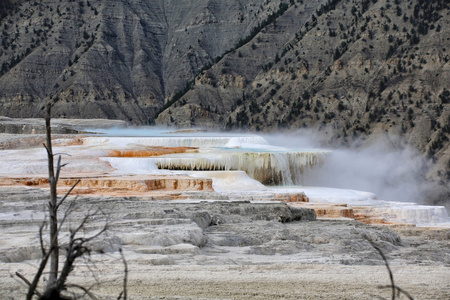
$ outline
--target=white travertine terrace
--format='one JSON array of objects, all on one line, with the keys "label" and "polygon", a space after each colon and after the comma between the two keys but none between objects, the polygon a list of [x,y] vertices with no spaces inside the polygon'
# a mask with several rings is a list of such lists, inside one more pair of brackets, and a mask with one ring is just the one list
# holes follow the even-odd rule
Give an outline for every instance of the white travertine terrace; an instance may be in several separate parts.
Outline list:
[{"label": "white travertine terrace", "polygon": [[[79,138],[77,144],[67,140],[56,140],[55,153],[66,153],[71,156],[63,156],[68,165],[64,170],[64,174],[87,176],[110,176],[141,175],[164,176],[168,175],[212,178],[214,191],[220,194],[217,199],[223,198],[243,200],[247,195],[249,199],[266,199],[268,194],[305,193],[312,206],[321,204],[334,206],[344,205],[355,214],[369,214],[388,222],[409,223],[426,226],[450,226],[450,221],[444,207],[418,205],[413,203],[394,202],[377,200],[375,195],[368,192],[322,187],[302,187],[302,177],[309,168],[320,168],[321,164],[326,164],[327,157],[333,153],[325,150],[303,150],[291,149],[270,145],[264,138],[254,135],[231,135],[197,132],[181,132],[169,133],[150,131],[148,136],[95,136]],[[0,150],[0,176],[37,175],[45,176],[46,170],[45,150],[41,148],[16,150]],[[113,150],[147,149],[149,147],[196,147],[195,151],[149,157],[109,157],[109,152]]]},{"label": "white travertine terrace", "polygon": [[[172,154],[149,158],[141,158],[140,161],[147,166],[149,171],[153,171],[155,164],[159,169],[174,170],[211,171],[220,170],[224,171],[239,170],[245,171],[250,177],[264,183],[286,185],[301,184],[301,177],[304,169],[321,163],[329,152],[324,150],[310,151],[298,151],[269,145],[265,139],[259,136],[177,136],[173,137],[95,137],[83,138],[83,145],[90,146],[96,145],[100,146],[131,147],[135,146],[194,147],[199,148],[199,153],[192,153]],[[103,158],[114,166],[130,169],[125,166],[137,163],[135,158]],[[137,168],[142,169],[142,164]]]},{"label": "white travertine terrace", "polygon": [[248,145],[268,145],[267,141],[263,138],[259,136],[232,136],[228,137],[226,136],[220,137],[208,136],[204,137],[198,136],[172,136],[170,137],[91,137],[83,138],[83,144],[88,145],[92,145],[107,144],[117,146],[122,146],[130,144],[138,144],[144,146],[155,146],[178,147],[197,147],[201,148],[222,147],[232,148],[241,147]]},{"label": "white travertine terrace", "polygon": [[324,159],[326,152],[277,152],[273,153],[269,152],[232,152],[222,151],[217,153],[212,152],[205,155],[191,155],[175,154],[154,158],[155,162],[159,169],[180,170],[215,171],[218,170],[228,171],[233,170],[240,170],[244,171],[251,177],[263,183],[286,185],[301,184],[301,178],[303,170],[308,167],[313,167]]}]

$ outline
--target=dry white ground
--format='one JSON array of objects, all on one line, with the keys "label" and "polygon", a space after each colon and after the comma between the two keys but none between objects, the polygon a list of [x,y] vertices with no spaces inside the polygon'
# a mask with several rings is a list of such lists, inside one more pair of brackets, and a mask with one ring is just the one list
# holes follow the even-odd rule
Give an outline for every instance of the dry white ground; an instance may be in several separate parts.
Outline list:
[{"label": "dry white ground", "polygon": [[[156,266],[142,258],[128,255],[129,272],[128,295],[129,299],[382,299],[391,299],[390,289],[379,289],[378,286],[389,285],[389,276],[384,266],[350,266],[330,264],[270,264],[270,257],[266,265],[190,265]],[[449,299],[450,287],[449,281],[450,271],[448,266],[430,266],[402,265],[392,267],[395,277],[396,284],[407,291],[416,299]],[[114,263],[106,263],[99,267],[98,275],[103,283],[96,291],[101,299],[116,299],[121,290],[123,267],[117,257]],[[32,274],[34,269],[29,264],[2,264],[0,272],[1,280],[2,299],[24,299],[25,288],[8,274],[17,270],[27,274]],[[71,280],[88,286],[84,272],[77,272]],[[110,278],[114,282],[107,282]]]}]

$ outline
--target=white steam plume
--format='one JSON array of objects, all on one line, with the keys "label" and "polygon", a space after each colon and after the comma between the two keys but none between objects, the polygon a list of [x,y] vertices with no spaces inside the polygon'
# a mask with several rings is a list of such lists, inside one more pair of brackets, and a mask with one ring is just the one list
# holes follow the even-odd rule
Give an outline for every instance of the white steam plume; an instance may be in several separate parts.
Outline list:
[{"label": "white steam plume", "polygon": [[[372,192],[376,194],[378,199],[397,201],[420,202],[422,197],[420,192],[425,185],[422,178],[424,171],[425,161],[418,152],[410,147],[401,144],[400,140],[385,136],[364,143],[359,148],[337,149],[331,149],[332,153],[323,165],[305,171],[303,179],[303,186],[319,186],[352,189]],[[272,144],[292,148],[320,148],[324,140],[317,132],[303,130],[295,134],[283,134],[271,135],[264,137]]]}]

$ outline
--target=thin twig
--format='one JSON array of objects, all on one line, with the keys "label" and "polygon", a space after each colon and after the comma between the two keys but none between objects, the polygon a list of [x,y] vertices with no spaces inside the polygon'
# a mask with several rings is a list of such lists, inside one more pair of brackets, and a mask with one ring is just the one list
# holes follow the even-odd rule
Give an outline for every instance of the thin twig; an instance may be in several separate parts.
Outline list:
[{"label": "thin twig", "polygon": [[40,279],[49,259],[55,244],[52,242],[49,249],[47,253],[42,259],[37,272],[34,277],[33,282],[29,285],[29,289],[26,298],[27,300],[31,300],[34,295],[39,295],[39,293],[36,288]]},{"label": "thin twig", "polygon": [[59,236],[61,230],[64,224],[71,212],[71,211],[75,205],[75,203],[73,202],[71,202],[65,212],[62,219],[59,221],[59,225],[57,231],[57,235]]},{"label": "thin twig", "polygon": [[42,256],[44,256],[46,255],[46,251],[44,246],[43,235],[43,231],[42,233],[44,225],[46,225],[46,219],[45,217],[39,229],[39,234],[40,244]]},{"label": "thin twig", "polygon": [[45,148],[47,152],[48,154],[50,150],[49,149],[45,143],[43,143],[44,148]]},{"label": "thin twig", "polygon": [[[54,153],[55,157],[57,155],[61,156],[59,155],[64,155],[72,157],[71,156],[73,155],[69,155],[71,154],[60,152],[62,153]],[[65,165],[67,165],[66,163]],[[63,164],[62,166],[64,166]]]},{"label": "thin twig", "polygon": [[395,300],[395,290],[396,292],[395,286],[393,274],[391,270],[388,262],[386,257],[383,252],[373,241],[369,240],[368,240],[371,244],[374,249],[379,253],[383,260],[388,271],[391,283],[392,295],[392,300]]},{"label": "thin twig", "polygon": [[71,232],[69,242],[67,248],[66,260],[62,269],[59,277],[57,281],[57,285],[58,289],[62,289],[65,285],[66,280],[73,268],[74,261],[79,257],[80,257],[91,250],[83,245],[85,244],[101,235],[108,228],[106,223],[102,230],[91,236],[86,238],[84,237],[76,238],[77,233],[82,229],[89,218],[96,214],[96,213],[92,214],[89,214],[85,216],[79,226],[75,229],[69,231]]},{"label": "thin twig", "polygon": [[[409,293],[398,286],[395,286],[396,291],[399,293],[401,293],[405,295],[408,299],[413,300],[415,299],[409,294]],[[390,286],[392,285],[387,285],[385,286],[378,286],[378,288],[383,289],[393,288]]]},{"label": "thin twig", "polygon": [[56,170],[56,174],[55,178],[57,182],[59,179],[60,171],[62,167],[61,166],[61,155],[59,155],[58,158]]},{"label": "thin twig", "polygon": [[[28,279],[18,272],[15,272],[15,275],[25,282],[29,287],[30,289],[32,285],[32,284]],[[35,290],[34,293],[35,294],[39,297],[43,297],[42,296],[39,292],[40,291]]]},{"label": "thin twig", "polygon": [[387,259],[382,250],[372,241],[367,238],[366,239],[378,253],[379,253],[383,260],[388,271],[391,283],[391,285],[386,286],[382,286],[379,288],[390,288],[392,291],[392,300],[395,300],[396,296],[396,291],[398,294],[402,293],[411,300],[414,300],[412,296],[408,293],[399,287],[395,285],[394,281],[394,277],[392,271],[390,267]]},{"label": "thin twig", "polygon": [[74,284],[69,284],[67,285],[66,286],[66,287],[71,288],[76,288],[80,289],[87,295],[92,299],[95,300],[97,299],[94,294],[93,294],[89,291],[90,290],[82,286]]},{"label": "thin twig", "polygon": [[106,231],[108,228],[107,224],[105,224],[105,226],[96,234],[90,237],[86,238],[78,238],[74,239],[74,241],[79,242],[85,243],[89,242],[94,239],[96,238]]},{"label": "thin twig", "polygon": [[121,256],[124,266],[124,275],[123,286],[123,290],[121,294],[119,295],[118,300],[120,300],[122,297],[123,294],[123,300],[127,300],[127,289],[128,271],[128,266],[121,247],[120,249],[119,247],[119,252]]},{"label": "thin twig", "polygon": [[95,285],[100,285],[101,282],[96,273],[96,272],[100,272],[98,267],[97,266],[94,261],[92,261],[90,256],[86,257],[87,256],[83,256],[83,258],[85,261],[85,266],[89,271],[95,282]]},{"label": "thin twig", "polygon": [[56,207],[57,210],[59,207],[66,199],[72,191],[81,180],[80,178],[70,189],[65,195],[59,202]]}]

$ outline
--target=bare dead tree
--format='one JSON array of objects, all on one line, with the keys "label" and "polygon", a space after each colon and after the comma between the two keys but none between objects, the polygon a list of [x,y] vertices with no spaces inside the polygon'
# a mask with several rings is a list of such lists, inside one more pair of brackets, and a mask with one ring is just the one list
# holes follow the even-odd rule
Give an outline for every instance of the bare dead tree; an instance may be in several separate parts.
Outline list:
[{"label": "bare dead tree", "polygon": [[47,289],[51,289],[55,284],[57,279],[59,263],[59,244],[58,239],[57,198],[57,183],[61,166],[61,156],[59,156],[57,166],[56,175],[55,177],[54,164],[54,158],[51,139],[51,104],[47,104],[47,112],[45,117],[46,133],[46,143],[44,146],[47,152],[48,164],[48,171],[50,190],[50,200],[48,204],[48,208],[50,220],[50,239],[52,247],[49,251],[50,255],[50,270],[48,283],[47,285]]},{"label": "bare dead tree", "polygon": [[[42,256],[38,269],[31,282],[23,275],[18,272],[16,274],[29,288],[25,299],[32,300],[35,295],[41,300],[50,299],[54,300],[61,299],[70,299],[61,294],[69,288],[79,290],[92,299],[97,299],[89,289],[75,284],[67,284],[67,280],[70,274],[74,269],[76,259],[90,253],[89,243],[105,232],[108,228],[107,223],[101,229],[89,236],[84,235],[79,232],[85,229],[88,222],[94,217],[98,215],[101,211],[97,210],[87,213],[77,227],[69,229],[69,237],[68,242],[61,245],[59,239],[60,229],[63,225],[71,211],[73,207],[73,201],[69,206],[64,215],[61,221],[58,222],[58,210],[76,186],[80,181],[79,179],[58,202],[57,185],[62,167],[65,167],[61,163],[61,155],[58,155],[57,163],[55,169],[54,162],[55,153],[53,153],[51,137],[51,108],[53,104],[49,103],[46,108],[45,124],[46,126],[46,142],[44,145],[47,153],[48,163],[48,176],[50,188],[50,198],[48,202],[48,208],[49,220],[44,220],[39,229],[40,248]],[[121,248],[120,254],[125,267],[125,272],[123,289],[118,299],[127,299],[127,276],[128,270],[127,265]],[[45,290],[41,293],[38,289],[38,285],[49,262],[50,264],[48,273],[49,277]],[[43,230],[49,223],[49,243],[47,247],[45,246]],[[60,271],[59,256],[61,248],[65,250],[65,259]]]}]

